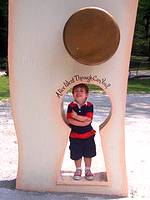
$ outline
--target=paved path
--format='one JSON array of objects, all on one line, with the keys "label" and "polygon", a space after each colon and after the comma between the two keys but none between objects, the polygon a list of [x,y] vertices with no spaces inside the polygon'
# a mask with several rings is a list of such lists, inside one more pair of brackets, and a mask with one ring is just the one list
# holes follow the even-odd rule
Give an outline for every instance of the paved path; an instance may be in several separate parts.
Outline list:
[{"label": "paved path", "polygon": [[131,78],[136,77],[146,78],[146,76],[149,80],[150,76],[150,70],[134,70],[130,69],[129,73],[129,77]]},{"label": "paved path", "polygon": [[0,69],[0,76],[6,75],[6,72],[5,71],[1,71]]},{"label": "paved path", "polygon": [[[129,198],[121,198],[121,200],[126,199],[139,199],[150,200],[150,158],[149,160],[150,149],[150,94],[141,95],[135,94],[137,95],[127,95],[127,105],[125,122],[126,140],[126,157],[127,169],[129,185]],[[55,193],[47,193],[27,192],[19,191],[15,189],[15,180],[17,169],[17,142],[12,118],[11,113],[11,108],[9,102],[0,102],[0,200],[17,200],[21,199],[26,200],[46,200],[50,199],[55,200],[72,200],[76,199],[80,200],[84,200],[117,199],[116,197],[112,197],[97,195],[62,193],[61,194]],[[95,106],[95,124],[97,120],[102,120],[106,117],[109,110],[106,105],[108,105],[109,101],[107,97],[102,96],[101,101],[104,109],[100,110],[96,106],[99,102],[99,97],[96,93],[93,97]],[[66,97],[66,103],[70,100]]]}]

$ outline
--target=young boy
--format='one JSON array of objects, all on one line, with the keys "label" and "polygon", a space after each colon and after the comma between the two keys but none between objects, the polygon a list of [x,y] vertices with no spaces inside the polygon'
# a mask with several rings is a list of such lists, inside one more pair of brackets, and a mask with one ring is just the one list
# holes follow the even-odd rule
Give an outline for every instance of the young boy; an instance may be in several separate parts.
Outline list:
[{"label": "young boy", "polygon": [[71,128],[70,137],[69,135],[70,143],[70,158],[75,161],[76,170],[73,177],[74,180],[79,180],[81,179],[82,171],[81,167],[82,157],[84,157],[85,169],[85,178],[88,180],[93,180],[93,174],[92,174],[90,169],[91,165],[92,157],[96,156],[96,148],[94,139],[95,133],[95,129],[94,131],[91,125],[91,124],[93,116],[93,104],[89,102],[87,102],[87,99],[89,91],[88,87],[86,84],[80,83],[82,84],[75,85],[72,90],[74,101],[69,104],[68,106],[67,115],[67,119],[69,124]]}]

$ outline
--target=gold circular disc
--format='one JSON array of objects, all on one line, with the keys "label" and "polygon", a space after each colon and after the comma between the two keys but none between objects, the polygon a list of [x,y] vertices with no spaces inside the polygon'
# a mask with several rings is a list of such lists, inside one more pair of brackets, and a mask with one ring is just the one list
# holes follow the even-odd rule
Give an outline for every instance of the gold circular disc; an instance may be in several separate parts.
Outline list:
[{"label": "gold circular disc", "polygon": [[80,63],[88,65],[96,65],[106,61],[114,54],[118,47],[120,39],[120,33],[118,25],[115,22],[112,16],[107,12],[102,9],[89,7],[80,10],[73,14],[68,20],[65,25],[63,34],[64,44],[68,52],[74,59]]}]

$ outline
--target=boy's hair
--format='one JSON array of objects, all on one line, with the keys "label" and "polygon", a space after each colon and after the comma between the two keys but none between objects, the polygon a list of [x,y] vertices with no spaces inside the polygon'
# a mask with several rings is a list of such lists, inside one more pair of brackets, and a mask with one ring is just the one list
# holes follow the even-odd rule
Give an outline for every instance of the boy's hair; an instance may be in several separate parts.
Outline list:
[{"label": "boy's hair", "polygon": [[74,90],[78,88],[82,88],[85,89],[86,93],[89,93],[89,89],[87,85],[83,83],[81,83],[79,84],[74,86],[72,90],[72,93],[74,93]]}]

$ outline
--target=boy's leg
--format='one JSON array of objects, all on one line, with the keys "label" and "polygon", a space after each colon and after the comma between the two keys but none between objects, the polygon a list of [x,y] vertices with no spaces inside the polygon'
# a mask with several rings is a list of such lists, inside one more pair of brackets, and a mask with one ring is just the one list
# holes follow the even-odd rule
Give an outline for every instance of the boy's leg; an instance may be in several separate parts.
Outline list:
[{"label": "boy's leg", "polygon": [[82,158],[78,160],[74,160],[76,168],[81,168],[81,166]]},{"label": "boy's leg", "polygon": [[81,178],[82,172],[81,166],[82,158],[82,141],[78,139],[70,138],[70,147],[69,145],[70,151],[70,159],[71,157],[72,161],[73,159],[75,164],[76,170],[74,174],[73,179],[78,180],[82,179]]},{"label": "boy's leg", "polygon": [[85,167],[85,168],[89,168],[90,170],[91,164],[92,159],[90,158],[84,157]]}]

